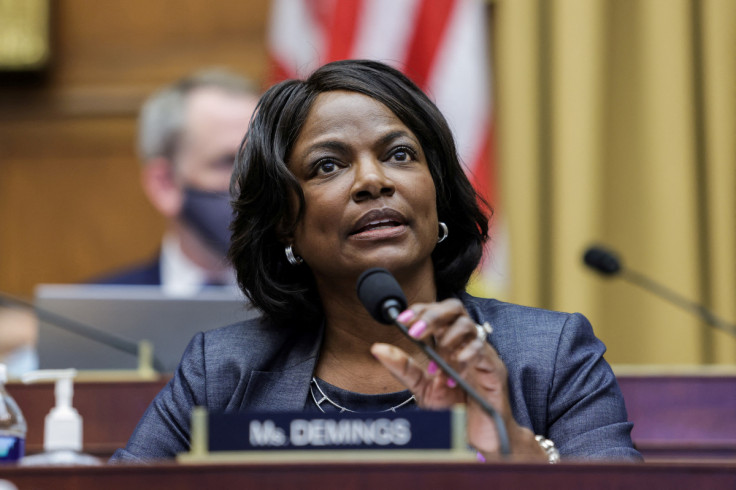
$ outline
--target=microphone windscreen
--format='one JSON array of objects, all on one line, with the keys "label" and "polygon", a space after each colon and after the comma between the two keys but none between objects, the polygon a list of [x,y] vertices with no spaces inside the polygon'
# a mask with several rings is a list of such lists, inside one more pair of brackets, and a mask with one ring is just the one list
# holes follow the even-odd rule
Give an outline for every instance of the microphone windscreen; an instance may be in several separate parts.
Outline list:
[{"label": "microphone windscreen", "polygon": [[358,297],[364,306],[375,320],[385,324],[393,324],[392,319],[387,317],[384,313],[384,306],[388,300],[395,300],[402,311],[407,305],[407,300],[400,286],[394,277],[388,270],[381,268],[372,268],[363,272],[357,281],[356,288]]},{"label": "microphone windscreen", "polygon": [[621,271],[621,264],[616,254],[610,251],[600,247],[591,247],[584,254],[583,260],[586,265],[605,275],[614,275]]}]

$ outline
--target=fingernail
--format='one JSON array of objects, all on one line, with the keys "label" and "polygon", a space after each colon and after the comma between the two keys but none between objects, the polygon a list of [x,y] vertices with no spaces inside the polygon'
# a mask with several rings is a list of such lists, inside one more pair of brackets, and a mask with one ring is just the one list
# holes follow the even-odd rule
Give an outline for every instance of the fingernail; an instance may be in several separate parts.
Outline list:
[{"label": "fingernail", "polygon": [[400,314],[398,315],[397,320],[401,323],[405,323],[411,320],[414,316],[414,312],[411,310],[405,310]]},{"label": "fingernail", "polygon": [[437,365],[434,361],[430,361],[427,367],[427,372],[431,375],[435,374],[438,370],[438,366]]},{"label": "fingernail", "polygon": [[449,388],[453,388],[457,386],[457,384],[455,380],[451,378],[448,378],[447,383],[447,385]]},{"label": "fingernail", "polygon": [[418,338],[425,331],[427,327],[427,325],[424,321],[420,320],[419,320],[410,328],[408,332],[410,336],[414,338]]},{"label": "fingernail", "polygon": [[479,452],[477,452],[476,457],[479,462],[481,462],[485,463],[486,461],[485,457]]}]

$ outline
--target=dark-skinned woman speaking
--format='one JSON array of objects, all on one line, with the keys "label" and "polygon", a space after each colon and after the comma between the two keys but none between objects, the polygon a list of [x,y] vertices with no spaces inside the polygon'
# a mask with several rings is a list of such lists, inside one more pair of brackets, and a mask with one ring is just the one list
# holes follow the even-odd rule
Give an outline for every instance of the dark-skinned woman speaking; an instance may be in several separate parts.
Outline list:
[{"label": "dark-skinned woman speaking", "polygon": [[471,296],[463,290],[480,259],[488,229],[487,216],[462,169],[448,124],[431,100],[401,73],[379,62],[351,60],[326,64],[305,80],[288,80],[272,87],[262,97],[239,154],[233,179],[234,217],[230,254],[241,288],[261,314],[259,318],[197,335],[191,342],[173,379],[152,402],[125,449],[118,450],[112,460],[129,461],[169,458],[188,449],[190,411],[197,404],[213,410],[397,411],[421,408],[439,409],[466,403],[468,443],[487,461],[499,457],[499,438],[493,420],[401,331],[375,321],[357,298],[355,284],[363,270],[382,266],[396,277],[410,304],[399,316],[413,337],[431,345],[504,420],[513,458],[543,462],[555,456],[550,440],[564,459],[640,460],[632,444],[623,400],[614,376],[602,356],[605,349],[583,316],[535,309]]}]

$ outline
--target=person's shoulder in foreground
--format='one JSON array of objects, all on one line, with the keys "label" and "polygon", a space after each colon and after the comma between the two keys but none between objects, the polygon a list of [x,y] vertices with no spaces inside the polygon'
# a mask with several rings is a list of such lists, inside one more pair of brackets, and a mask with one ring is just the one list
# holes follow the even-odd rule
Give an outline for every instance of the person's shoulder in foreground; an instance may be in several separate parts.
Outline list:
[{"label": "person's shoulder in foreground", "polygon": [[490,299],[476,298],[466,294],[461,298],[471,316],[479,323],[488,321],[494,329],[489,338],[507,367],[512,408],[517,422],[554,441],[563,458],[570,460],[620,460],[641,461],[642,457],[633,445],[630,434],[633,424],[628,422],[624,399],[612,370],[604,358],[605,346],[594,334],[589,321],[579,313],[571,314],[522,306]]}]

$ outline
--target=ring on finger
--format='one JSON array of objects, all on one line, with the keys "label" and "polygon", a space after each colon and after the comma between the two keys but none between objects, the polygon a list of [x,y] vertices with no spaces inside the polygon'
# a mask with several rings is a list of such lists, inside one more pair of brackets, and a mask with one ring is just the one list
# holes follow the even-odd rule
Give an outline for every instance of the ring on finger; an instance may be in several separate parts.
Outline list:
[{"label": "ring on finger", "polygon": [[489,322],[485,322],[482,324],[477,324],[475,325],[477,332],[477,337],[479,340],[486,341],[488,336],[492,333],[493,329]]}]

